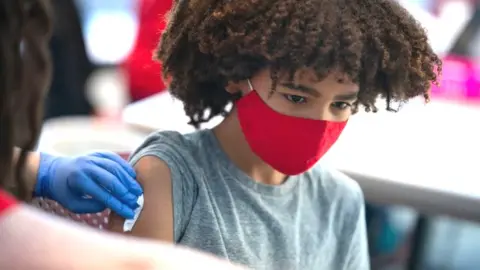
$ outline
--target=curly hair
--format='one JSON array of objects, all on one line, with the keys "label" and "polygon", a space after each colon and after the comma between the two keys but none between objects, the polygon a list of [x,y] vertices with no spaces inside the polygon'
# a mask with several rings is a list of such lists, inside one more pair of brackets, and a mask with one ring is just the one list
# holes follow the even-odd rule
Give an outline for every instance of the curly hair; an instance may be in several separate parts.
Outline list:
[{"label": "curly hair", "polygon": [[[47,87],[48,89],[50,70],[50,62],[48,50],[48,43],[51,25],[49,5],[43,0],[1,0],[0,5],[0,124],[0,189],[13,189],[13,193],[21,199],[25,200],[31,197],[23,180],[24,167],[28,149],[32,150],[35,146],[39,135],[42,113],[42,104]],[[15,145],[22,149],[14,168],[13,153]],[[16,145],[17,140],[20,136],[24,138],[22,145]]]},{"label": "curly hair", "polygon": [[226,115],[226,105],[239,97],[224,90],[229,81],[237,82],[251,77],[262,68],[272,68],[273,92],[280,73],[287,72],[292,77],[297,70],[304,67],[313,68],[319,81],[333,70],[339,70],[360,87],[358,99],[353,109],[357,111],[360,104],[367,111],[377,111],[375,104],[378,97],[386,98],[388,110],[392,110],[391,102],[404,103],[414,97],[423,96],[428,103],[431,84],[436,84],[442,68],[442,62],[429,45],[425,30],[406,10],[393,0],[244,0],[240,1],[220,0],[190,0],[176,2],[168,17],[168,25],[162,36],[155,56],[163,63],[163,76],[170,81],[169,89],[172,95],[184,102],[185,110],[190,119],[190,123],[196,127],[217,115]]}]

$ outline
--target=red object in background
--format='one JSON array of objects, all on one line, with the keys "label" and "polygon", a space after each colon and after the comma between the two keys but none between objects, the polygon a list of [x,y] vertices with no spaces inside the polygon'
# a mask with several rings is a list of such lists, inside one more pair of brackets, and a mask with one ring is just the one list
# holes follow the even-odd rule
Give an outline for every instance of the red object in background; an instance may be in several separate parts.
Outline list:
[{"label": "red object in background", "polygon": [[155,94],[164,90],[165,86],[162,80],[161,69],[161,64],[153,60],[153,53],[158,43],[160,36],[166,25],[165,18],[165,14],[170,10],[173,0],[141,0],[139,3],[140,7],[139,20],[139,28],[136,42],[132,52],[123,65],[129,77],[129,84],[132,101],[135,101]]},{"label": "red object in background", "polygon": [[0,215],[11,207],[17,204],[16,203],[16,202],[13,197],[12,198],[9,194],[2,190],[0,190]]}]

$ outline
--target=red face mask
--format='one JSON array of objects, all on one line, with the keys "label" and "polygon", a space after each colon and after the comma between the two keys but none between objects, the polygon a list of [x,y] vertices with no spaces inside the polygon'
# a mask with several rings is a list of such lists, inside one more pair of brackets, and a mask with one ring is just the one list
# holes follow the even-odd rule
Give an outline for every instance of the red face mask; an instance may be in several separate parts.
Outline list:
[{"label": "red face mask", "polygon": [[238,118],[245,137],[252,151],[264,161],[276,170],[287,175],[295,175],[300,174],[308,170],[322,157],[337,140],[346,125],[347,121],[341,122],[308,119],[284,115],[273,110],[264,102],[255,90],[252,91],[237,101]]}]

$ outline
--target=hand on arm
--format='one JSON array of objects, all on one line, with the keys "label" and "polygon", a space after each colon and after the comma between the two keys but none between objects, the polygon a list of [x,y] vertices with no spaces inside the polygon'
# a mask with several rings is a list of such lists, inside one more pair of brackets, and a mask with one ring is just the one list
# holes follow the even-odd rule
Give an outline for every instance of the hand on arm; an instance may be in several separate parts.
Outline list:
[{"label": "hand on arm", "polygon": [[143,191],[135,179],[136,175],[132,167],[118,155],[113,153],[97,153],[73,158],[54,156],[43,153],[30,153],[27,162],[27,184],[35,196],[48,198],[56,201],[69,210],[75,213],[96,213],[108,208],[126,218],[132,218],[138,197]]},{"label": "hand on arm", "polygon": [[[166,163],[158,158],[151,156],[145,156],[138,161],[135,167],[137,175],[137,179],[144,189],[144,205],[142,211],[133,228],[130,234],[134,236],[172,242],[174,241],[174,236],[173,203],[171,173],[169,168]],[[112,231],[123,233],[123,226],[125,220],[117,215],[112,214],[110,218],[110,227]]]}]

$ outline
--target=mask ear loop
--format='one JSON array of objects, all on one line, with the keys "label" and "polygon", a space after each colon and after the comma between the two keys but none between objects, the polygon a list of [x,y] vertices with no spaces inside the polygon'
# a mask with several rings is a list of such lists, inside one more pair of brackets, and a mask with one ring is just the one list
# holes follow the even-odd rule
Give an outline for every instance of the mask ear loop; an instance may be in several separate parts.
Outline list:
[{"label": "mask ear loop", "polygon": [[250,91],[248,92],[253,91],[254,91],[252,84],[250,80],[251,79],[247,79],[248,87],[249,85]]}]

